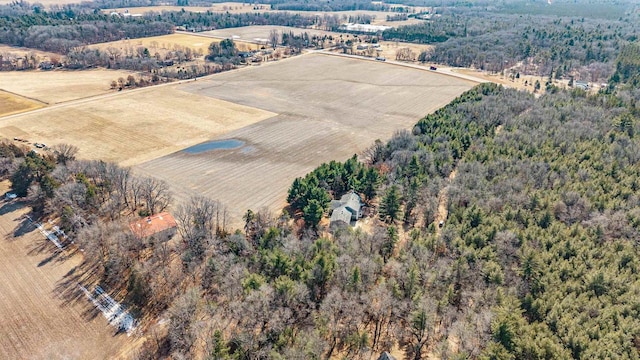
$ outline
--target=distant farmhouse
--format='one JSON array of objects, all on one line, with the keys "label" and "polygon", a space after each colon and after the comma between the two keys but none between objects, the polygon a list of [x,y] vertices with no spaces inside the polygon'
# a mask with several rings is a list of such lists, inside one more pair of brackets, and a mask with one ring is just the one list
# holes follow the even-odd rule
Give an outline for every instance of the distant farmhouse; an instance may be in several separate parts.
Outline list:
[{"label": "distant farmhouse", "polygon": [[330,220],[330,227],[337,227],[350,225],[351,221],[357,221],[362,215],[362,204],[360,196],[351,190],[350,192],[344,195],[338,200],[333,200],[331,203],[332,214]]},{"label": "distant farmhouse", "polygon": [[158,237],[170,238],[175,234],[177,226],[176,220],[174,218],[169,212],[164,212],[159,214],[153,215],[130,223],[129,226],[134,236],[139,239],[143,239],[151,236]]},{"label": "distant farmhouse", "polygon": [[578,88],[586,91],[589,90],[589,84],[586,82],[582,82],[578,81],[576,82],[575,83],[575,88]]},{"label": "distant farmhouse", "polygon": [[379,32],[382,32],[386,30],[392,28],[388,26],[377,25],[365,24],[360,24],[348,23],[339,26],[338,30],[341,31],[360,33],[375,34]]}]

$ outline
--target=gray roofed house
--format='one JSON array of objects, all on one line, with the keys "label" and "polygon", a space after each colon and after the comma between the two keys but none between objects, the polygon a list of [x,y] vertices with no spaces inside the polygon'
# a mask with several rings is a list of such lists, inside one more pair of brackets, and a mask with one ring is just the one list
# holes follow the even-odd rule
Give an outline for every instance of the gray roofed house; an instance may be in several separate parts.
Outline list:
[{"label": "gray roofed house", "polygon": [[341,201],[339,200],[331,200],[330,205],[330,207],[331,211],[332,211],[342,206],[343,205]]},{"label": "gray roofed house", "polygon": [[335,209],[334,209],[330,218],[330,227],[342,226],[349,225],[352,217],[352,213],[344,206],[341,206]]},{"label": "gray roofed house", "polygon": [[390,353],[385,351],[385,352],[382,353],[378,359],[379,360],[396,360]]},{"label": "gray roofed house", "polygon": [[343,195],[339,201],[335,200],[331,201],[332,216],[331,214],[330,226],[335,226],[340,222],[348,225],[352,221],[358,220],[362,215],[362,205],[360,196],[351,190],[349,193]]},{"label": "gray roofed house", "polygon": [[360,196],[353,192],[349,192],[341,197],[340,201],[342,205],[344,205],[352,214],[352,220],[356,220],[361,217],[361,201]]}]

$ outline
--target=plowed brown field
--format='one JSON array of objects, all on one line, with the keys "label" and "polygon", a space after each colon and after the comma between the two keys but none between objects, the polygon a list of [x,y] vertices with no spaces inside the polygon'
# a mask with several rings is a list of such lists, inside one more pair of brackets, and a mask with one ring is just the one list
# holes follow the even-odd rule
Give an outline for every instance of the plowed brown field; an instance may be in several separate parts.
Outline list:
[{"label": "plowed brown field", "polygon": [[77,267],[82,261],[81,256],[66,256],[62,253],[55,253],[55,246],[49,242],[26,220],[20,220],[28,209],[0,201],[0,359],[116,359],[133,339],[121,334],[115,334],[115,328],[109,325],[104,317],[96,311],[77,289]]}]

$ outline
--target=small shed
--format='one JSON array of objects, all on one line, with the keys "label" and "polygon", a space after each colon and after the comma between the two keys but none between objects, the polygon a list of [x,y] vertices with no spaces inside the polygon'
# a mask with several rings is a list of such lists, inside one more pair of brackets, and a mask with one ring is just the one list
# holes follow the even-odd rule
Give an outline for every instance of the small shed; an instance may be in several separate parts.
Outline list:
[{"label": "small shed", "polygon": [[146,217],[130,223],[129,226],[133,234],[136,238],[141,239],[153,236],[165,236],[169,238],[175,234],[177,226],[177,222],[171,214],[167,212],[161,213]]}]

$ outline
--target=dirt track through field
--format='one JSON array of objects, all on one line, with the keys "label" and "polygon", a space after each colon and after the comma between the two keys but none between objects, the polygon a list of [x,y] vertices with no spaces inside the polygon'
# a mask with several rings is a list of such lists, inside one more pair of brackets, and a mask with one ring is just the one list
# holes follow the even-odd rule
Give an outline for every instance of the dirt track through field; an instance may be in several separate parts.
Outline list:
[{"label": "dirt track through field", "polygon": [[54,252],[55,247],[47,240],[27,221],[22,221],[21,217],[28,209],[0,202],[0,231],[2,235],[0,242],[0,359],[117,359],[119,351],[132,340],[124,335],[115,335],[115,331],[101,315],[97,313],[81,295],[71,290],[77,288],[74,275],[81,260],[80,256],[65,258],[64,254],[58,254]]}]

